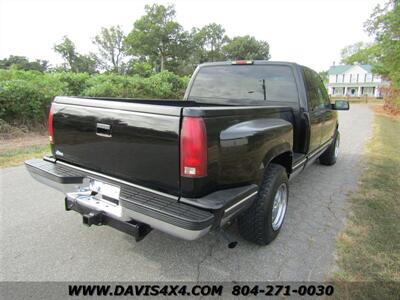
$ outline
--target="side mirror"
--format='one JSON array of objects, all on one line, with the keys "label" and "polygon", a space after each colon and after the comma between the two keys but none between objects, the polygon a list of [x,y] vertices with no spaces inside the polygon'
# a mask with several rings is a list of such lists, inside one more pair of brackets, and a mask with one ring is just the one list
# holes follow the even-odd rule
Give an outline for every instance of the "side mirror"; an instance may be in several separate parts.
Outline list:
[{"label": "side mirror", "polygon": [[333,110],[349,110],[349,102],[344,100],[336,100],[334,104],[331,104]]}]

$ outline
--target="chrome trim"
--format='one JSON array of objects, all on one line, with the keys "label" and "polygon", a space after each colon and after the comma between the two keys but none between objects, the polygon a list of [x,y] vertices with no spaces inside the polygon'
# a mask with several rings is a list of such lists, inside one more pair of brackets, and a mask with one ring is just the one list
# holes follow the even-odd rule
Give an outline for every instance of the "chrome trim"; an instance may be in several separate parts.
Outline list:
[{"label": "chrome trim", "polygon": [[315,156],[319,154],[328,148],[332,142],[333,139],[331,137],[331,139],[327,141],[327,142],[320,146],[320,148],[316,150],[312,153],[311,153],[307,156],[308,160],[312,159]]},{"label": "chrome trim", "polygon": [[45,156],[44,155],[43,160],[53,163],[57,162],[56,161],[56,159],[52,156]]},{"label": "chrome trim", "polygon": [[67,195],[68,200],[79,205],[93,210],[100,211],[121,221],[130,221],[131,219],[148,225],[152,228],[179,238],[186,240],[194,240],[203,236],[209,232],[212,226],[212,225],[200,230],[193,230],[185,229],[140,213],[115,204],[102,199],[96,198],[96,196],[92,196],[88,190],[82,190],[81,192],[69,193]]},{"label": "chrome trim", "polygon": [[289,179],[289,181],[293,180],[296,177],[304,170],[305,163],[303,166],[303,168],[298,168],[291,173]]},{"label": "chrome trim", "polygon": [[340,135],[341,134],[337,133],[335,141],[335,147],[334,154],[336,160],[337,158],[339,153],[340,139]]},{"label": "chrome trim", "polygon": [[64,162],[59,161],[55,162],[81,171],[91,174],[95,175],[112,180],[127,185],[137,188],[142,190],[160,195],[166,197],[176,200],[178,200],[178,196],[174,196],[148,188],[141,186],[110,176],[100,173],[93,171],[88,170],[83,168],[74,166]]},{"label": "chrome trim", "polygon": [[301,161],[296,164],[297,165],[292,166],[292,170],[294,170],[298,168],[298,167],[302,165],[304,166],[305,162],[306,164],[307,159],[305,158],[304,157]]},{"label": "chrome trim", "polygon": [[304,168],[307,165],[311,162],[313,162],[314,158],[323,152],[330,146],[333,141],[332,137],[331,139],[326,142],[313,152],[309,154],[299,162],[295,164],[297,165],[292,166],[292,172],[290,176],[289,180],[291,180],[299,174]]},{"label": "chrome trim", "polygon": [[258,193],[258,191],[256,192],[254,192],[248,196],[247,196],[241,200],[237,202],[233,205],[225,210],[224,209],[224,214],[228,213],[230,211],[239,205],[244,202]]},{"label": "chrome trim", "polygon": [[97,137],[98,136],[105,137],[109,138],[113,136],[110,134],[108,134],[96,132]]},{"label": "chrome trim", "polygon": [[96,124],[97,128],[108,130],[112,129],[111,128],[111,125],[102,123],[98,123]]},{"label": "chrome trim", "polygon": [[[108,138],[112,137],[111,130],[111,125],[107,124],[99,123],[97,123],[96,128],[96,135],[103,137],[108,137]],[[98,129],[101,129],[109,131],[110,132],[104,133],[98,132]]]},{"label": "chrome trim", "polygon": [[[69,200],[80,205],[88,208],[92,210],[101,211],[109,215],[114,217],[121,218],[122,216],[122,207],[114,203],[107,201],[96,196],[93,196],[91,190],[87,189],[88,190],[83,190],[79,192],[67,193],[66,196]],[[124,220],[128,222],[128,219]]]},{"label": "chrome trim", "polygon": [[186,240],[194,240],[199,238],[203,236],[208,233],[211,229],[212,225],[200,230],[191,230],[182,228],[148,216],[126,208],[122,207],[122,217],[126,216],[131,218],[135,220],[146,224],[155,229],[173,236]]}]

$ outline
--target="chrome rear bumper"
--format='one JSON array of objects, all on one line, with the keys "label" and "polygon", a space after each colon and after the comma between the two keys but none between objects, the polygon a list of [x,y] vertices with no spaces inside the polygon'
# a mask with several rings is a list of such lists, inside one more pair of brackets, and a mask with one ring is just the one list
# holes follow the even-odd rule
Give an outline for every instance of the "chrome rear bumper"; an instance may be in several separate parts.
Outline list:
[{"label": "chrome rear bumper", "polygon": [[[25,163],[28,170],[33,177],[40,182],[66,194],[65,203],[67,210],[74,210],[82,214],[86,219],[90,215],[101,215],[100,219],[107,220],[93,225],[110,225],[115,228],[128,233],[132,233],[138,239],[134,227],[131,232],[127,232],[132,224],[145,224],[152,228],[156,229],[176,237],[187,240],[195,240],[209,232],[214,222],[214,215],[209,212],[178,202],[176,197],[165,197],[157,193],[150,193],[147,188],[141,195],[136,188],[120,182],[121,190],[121,196],[117,203],[110,202],[98,195],[94,195],[89,189],[89,180],[94,178],[99,179],[100,176],[85,172],[81,170],[75,170],[67,165],[45,160],[32,160]],[[110,182],[109,178],[103,177],[99,180]]]}]

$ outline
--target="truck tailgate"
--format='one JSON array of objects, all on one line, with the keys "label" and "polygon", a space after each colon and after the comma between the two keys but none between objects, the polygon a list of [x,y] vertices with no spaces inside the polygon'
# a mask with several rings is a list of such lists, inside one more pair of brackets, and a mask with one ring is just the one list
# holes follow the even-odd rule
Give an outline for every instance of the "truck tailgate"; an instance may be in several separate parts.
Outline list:
[{"label": "truck tailgate", "polygon": [[179,134],[181,107],[175,107],[158,105],[122,102],[98,99],[72,98],[59,97],[52,104],[54,140],[53,153],[56,158],[82,167],[131,182],[168,193],[178,195],[179,191]]}]

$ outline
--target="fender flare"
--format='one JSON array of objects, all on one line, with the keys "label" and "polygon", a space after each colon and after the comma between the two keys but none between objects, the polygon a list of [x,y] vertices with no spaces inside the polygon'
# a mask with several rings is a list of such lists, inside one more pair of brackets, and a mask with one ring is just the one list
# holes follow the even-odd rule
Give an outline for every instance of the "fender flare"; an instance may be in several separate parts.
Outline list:
[{"label": "fender flare", "polygon": [[288,173],[289,176],[292,171],[292,168],[293,152],[289,143],[283,143],[281,144],[276,146],[270,149],[265,155],[263,161],[263,165],[264,169],[276,158],[281,155],[286,153],[290,158],[290,159],[284,166],[286,169]]}]

